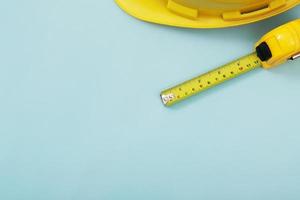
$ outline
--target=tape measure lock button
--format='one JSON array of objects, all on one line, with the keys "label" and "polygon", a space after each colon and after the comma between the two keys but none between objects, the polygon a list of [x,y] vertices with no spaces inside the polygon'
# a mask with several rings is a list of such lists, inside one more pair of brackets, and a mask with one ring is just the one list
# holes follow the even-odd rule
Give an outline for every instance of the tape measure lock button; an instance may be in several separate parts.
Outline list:
[{"label": "tape measure lock button", "polygon": [[268,61],[271,57],[272,59],[272,53],[267,43],[266,42],[262,42],[261,44],[256,47],[257,56],[259,57],[261,61]]}]

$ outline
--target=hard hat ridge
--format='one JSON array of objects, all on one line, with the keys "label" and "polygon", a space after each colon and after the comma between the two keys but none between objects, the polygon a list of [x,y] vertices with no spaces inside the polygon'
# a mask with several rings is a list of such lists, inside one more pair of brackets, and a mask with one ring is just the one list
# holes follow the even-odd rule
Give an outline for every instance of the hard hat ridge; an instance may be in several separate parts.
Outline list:
[{"label": "hard hat ridge", "polygon": [[145,21],[167,25],[174,26],[192,28],[215,28],[242,25],[271,17],[286,11],[300,3],[300,0],[116,0],[116,1],[120,7],[133,16]]}]

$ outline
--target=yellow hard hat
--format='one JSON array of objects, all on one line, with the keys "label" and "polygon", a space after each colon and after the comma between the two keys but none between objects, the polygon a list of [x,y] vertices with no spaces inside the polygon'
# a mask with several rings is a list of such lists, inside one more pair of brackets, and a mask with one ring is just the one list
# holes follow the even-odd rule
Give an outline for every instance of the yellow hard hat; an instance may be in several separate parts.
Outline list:
[{"label": "yellow hard hat", "polygon": [[116,0],[117,4],[128,13],[135,17],[145,21],[166,25],[191,28],[213,28],[235,26],[258,21],[273,16],[288,10],[300,3],[300,0]]}]

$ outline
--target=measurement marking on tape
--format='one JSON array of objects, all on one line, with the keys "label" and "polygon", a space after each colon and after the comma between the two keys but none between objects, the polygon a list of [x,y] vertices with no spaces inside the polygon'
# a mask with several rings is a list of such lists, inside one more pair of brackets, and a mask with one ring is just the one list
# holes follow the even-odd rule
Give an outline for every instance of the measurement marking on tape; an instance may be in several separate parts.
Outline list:
[{"label": "measurement marking on tape", "polygon": [[161,93],[161,98],[164,105],[169,106],[184,100],[188,98],[204,91],[210,88],[218,85],[228,80],[232,79],[261,66],[261,60],[257,57],[256,53],[251,53],[253,54],[248,55],[221,67],[199,76],[195,78],[185,82],[174,87],[166,90]]}]

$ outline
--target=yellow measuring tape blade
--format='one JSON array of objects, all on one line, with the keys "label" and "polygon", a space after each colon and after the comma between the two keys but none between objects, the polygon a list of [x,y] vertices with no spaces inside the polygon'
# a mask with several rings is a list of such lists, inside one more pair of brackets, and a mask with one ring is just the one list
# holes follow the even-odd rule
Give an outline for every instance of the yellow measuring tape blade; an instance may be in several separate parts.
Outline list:
[{"label": "yellow measuring tape blade", "polygon": [[195,78],[178,85],[172,88],[166,90],[161,93],[161,98],[165,106],[169,106],[182,101],[190,97],[222,83],[226,81],[234,78],[240,75],[250,71],[261,66],[261,62],[256,53],[251,53],[253,54],[248,55],[237,60],[206,73]]}]

